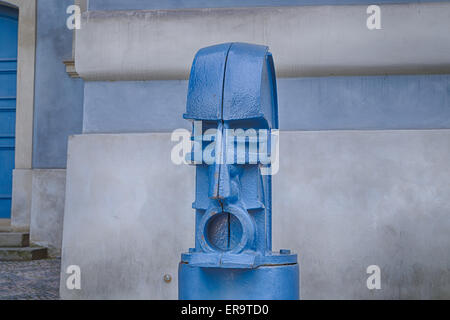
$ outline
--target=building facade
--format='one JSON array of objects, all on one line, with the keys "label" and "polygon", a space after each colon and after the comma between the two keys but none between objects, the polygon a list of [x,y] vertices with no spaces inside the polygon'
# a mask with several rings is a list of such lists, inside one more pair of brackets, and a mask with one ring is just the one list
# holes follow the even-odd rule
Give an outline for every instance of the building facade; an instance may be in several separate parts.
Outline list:
[{"label": "building facade", "polygon": [[[274,178],[274,248],[295,248],[300,258],[302,298],[450,298],[450,203],[450,33],[450,3],[446,1],[335,0],[163,1],[127,0],[0,0],[0,218],[5,229],[29,233],[32,244],[48,248],[51,256],[62,256],[61,291],[62,298],[135,298],[176,299],[178,255],[193,245],[194,168],[174,165],[169,158],[175,143],[170,137],[173,130],[192,126],[182,116],[185,111],[189,70],[195,53],[202,47],[225,42],[245,42],[268,45],[273,53],[277,72],[281,135],[280,152],[280,172]],[[67,267],[79,265],[83,273],[81,291],[66,288]],[[368,266],[379,265],[382,276],[382,289],[367,289]],[[81,15],[81,28],[73,30],[67,26],[73,13],[69,6],[78,5]],[[379,9],[380,27],[370,25],[374,3]],[[172,277],[170,284],[162,280],[165,274]]]}]

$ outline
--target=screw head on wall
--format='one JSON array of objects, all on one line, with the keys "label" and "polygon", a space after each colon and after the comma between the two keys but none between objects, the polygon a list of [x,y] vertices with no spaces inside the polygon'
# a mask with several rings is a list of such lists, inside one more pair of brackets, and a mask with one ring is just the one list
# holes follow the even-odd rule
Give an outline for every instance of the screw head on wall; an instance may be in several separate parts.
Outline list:
[{"label": "screw head on wall", "polygon": [[164,282],[169,283],[173,280],[172,279],[171,275],[167,274],[165,276],[164,274],[163,280],[164,278]]}]

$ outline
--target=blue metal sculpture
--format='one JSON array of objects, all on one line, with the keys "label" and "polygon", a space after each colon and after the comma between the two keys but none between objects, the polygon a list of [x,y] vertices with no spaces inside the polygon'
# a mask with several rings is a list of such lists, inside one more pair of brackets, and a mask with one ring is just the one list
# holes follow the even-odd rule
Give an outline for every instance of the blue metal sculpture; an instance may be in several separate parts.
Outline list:
[{"label": "blue metal sculpture", "polygon": [[[271,216],[272,206],[271,174],[263,174],[271,165],[260,151],[256,152],[253,146],[269,145],[267,155],[270,159],[271,129],[278,129],[278,116],[276,80],[272,56],[267,47],[242,43],[227,43],[202,49],[197,53],[192,67],[189,85],[186,119],[194,121],[193,139],[194,145],[190,158],[196,165],[196,197],[193,207],[196,211],[196,234],[195,247],[182,255],[179,271],[179,298],[184,300],[221,299],[299,299],[299,269],[296,255],[282,249],[279,253],[272,252]],[[213,161],[208,160],[208,154],[212,155]]]}]

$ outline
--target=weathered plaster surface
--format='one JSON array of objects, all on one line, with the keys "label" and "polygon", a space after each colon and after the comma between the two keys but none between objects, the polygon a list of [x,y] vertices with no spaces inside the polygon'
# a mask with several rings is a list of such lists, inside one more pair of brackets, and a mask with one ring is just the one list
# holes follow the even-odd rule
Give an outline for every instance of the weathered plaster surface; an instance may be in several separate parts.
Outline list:
[{"label": "weathered plaster surface", "polygon": [[65,190],[66,170],[56,170],[41,169],[37,170],[33,170],[32,187],[32,200],[31,211],[30,234],[30,240],[33,244],[48,247],[50,256],[60,256],[62,243],[63,223],[64,210]]},{"label": "weathered plaster surface", "polygon": [[[354,131],[286,132],[281,134],[280,171],[274,178],[273,236],[274,249],[289,248],[298,253],[301,269],[301,295],[303,299],[422,299],[450,297],[449,215],[450,209],[450,191],[447,184],[450,179],[450,130]],[[171,143],[169,134],[149,134],[123,135],[85,135],[71,138],[69,150],[62,263],[61,294],[64,299],[87,298],[176,299],[176,273],[180,253],[193,245],[194,214],[191,206],[194,196],[194,172],[192,167],[184,166],[176,167],[170,162]],[[80,265],[82,274],[82,290],[67,291],[65,268],[70,265]],[[381,290],[368,291],[366,268],[377,264],[381,269]],[[173,282],[167,285],[162,279],[165,274],[173,275]]]},{"label": "weathered plaster surface", "polygon": [[84,85],[82,79],[73,79],[67,74],[63,61],[70,59],[72,55],[72,42],[73,32],[67,28],[66,23],[67,16],[66,10],[69,5],[75,2],[72,0],[39,0],[38,5],[37,32],[36,61],[36,84],[33,151],[33,168],[43,169],[66,168],[67,140],[69,135],[81,133],[83,113],[83,89]]},{"label": "weathered plaster surface", "polygon": [[[342,130],[369,129],[373,130],[396,129],[435,129],[450,128],[450,75],[399,75],[394,76],[338,77],[278,79],[278,89],[280,126],[283,131],[309,130]],[[175,80],[171,81],[129,81],[107,82],[86,82],[85,87],[83,132],[88,133],[164,132],[170,132],[178,128],[190,128],[191,124],[180,116],[185,112],[188,83],[184,81]]]},{"label": "weathered plaster surface", "polygon": [[381,4],[382,26],[381,30],[368,30],[366,23],[368,17],[366,5],[229,8],[164,10],[146,11],[141,10],[117,11],[88,11],[83,14],[81,29],[77,31],[75,60],[77,73],[83,78],[89,80],[144,80],[187,79],[192,60],[198,48],[225,42],[246,42],[269,45],[277,61],[278,77],[302,77],[306,76],[412,74],[450,73],[450,33],[446,32],[450,15],[450,2],[437,3]]},{"label": "weathered plaster surface", "polygon": [[15,169],[13,172],[13,200],[12,205],[11,224],[12,228],[16,231],[29,231],[31,210],[32,192],[32,170],[28,169]]}]

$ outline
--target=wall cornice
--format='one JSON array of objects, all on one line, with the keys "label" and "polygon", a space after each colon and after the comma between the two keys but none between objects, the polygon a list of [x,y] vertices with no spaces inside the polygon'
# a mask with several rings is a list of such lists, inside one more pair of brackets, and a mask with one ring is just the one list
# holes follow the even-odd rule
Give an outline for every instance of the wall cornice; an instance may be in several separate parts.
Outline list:
[{"label": "wall cornice", "polygon": [[137,11],[86,11],[82,17],[82,29],[77,31],[75,57],[76,72],[85,80],[142,80],[187,79],[189,69],[196,51],[205,46],[225,42],[238,41],[269,45],[275,57],[278,77],[298,77],[344,75],[423,74],[450,73],[450,35],[447,31],[450,17],[450,3],[409,4],[381,5],[382,30],[368,30],[366,23],[368,17],[366,5],[271,7]]}]

